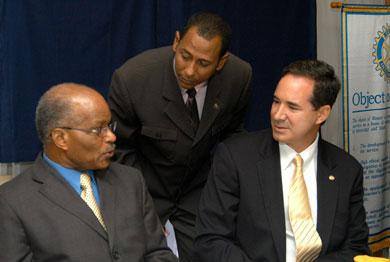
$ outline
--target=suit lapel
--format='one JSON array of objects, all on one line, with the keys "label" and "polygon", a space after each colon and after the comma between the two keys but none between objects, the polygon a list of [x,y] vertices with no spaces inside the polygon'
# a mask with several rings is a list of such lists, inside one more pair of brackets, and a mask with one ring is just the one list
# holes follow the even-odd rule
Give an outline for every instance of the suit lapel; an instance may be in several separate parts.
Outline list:
[{"label": "suit lapel", "polygon": [[[285,261],[286,251],[285,243],[286,239],[285,231],[285,219],[283,199],[283,195],[280,166],[280,160],[278,146],[277,142],[273,141],[272,150],[264,150],[260,153],[261,159],[257,164],[260,183],[264,201],[265,207],[273,237],[278,253],[280,261]],[[339,187],[337,181],[337,174],[334,173],[335,164],[331,162],[325,149],[324,141],[320,138],[318,146],[317,173],[317,200],[318,204],[317,225],[317,229],[321,237],[323,247],[322,248],[321,254],[325,254],[329,244],[330,236],[333,226],[336,209]],[[333,176],[334,180],[329,179]],[[270,152],[264,154],[263,152]]]},{"label": "suit lapel", "polygon": [[42,157],[38,157],[37,163],[35,167],[33,178],[36,182],[43,183],[39,191],[41,193],[49,200],[76,217],[83,221],[105,239],[107,239],[107,235],[103,228],[93,213],[88,206],[67,182],[53,169],[44,161]]},{"label": "suit lapel", "polygon": [[[201,139],[210,128],[210,127],[215,120],[218,115],[222,110],[224,106],[223,102],[218,98],[219,93],[222,91],[223,87],[218,77],[214,76],[209,80],[206,94],[205,101],[202,111],[202,117],[200,123],[199,128],[195,137],[194,145],[200,141]],[[214,73],[218,75],[218,72]]]},{"label": "suit lapel", "polygon": [[[339,189],[337,181],[337,174],[335,174],[333,170],[335,166],[328,158],[327,152],[324,147],[324,143],[321,137],[318,146],[317,174],[317,199],[318,205],[317,224],[317,228],[318,232],[321,237],[323,247],[322,248],[321,254],[325,254],[329,244],[330,236],[333,226],[336,209],[337,201],[337,197]],[[329,179],[333,175],[334,180]]]},{"label": "suit lapel", "polygon": [[173,70],[173,54],[167,65],[165,71],[165,78],[163,86],[163,96],[168,102],[164,112],[178,128],[179,128],[187,135],[193,139],[195,135],[191,125],[189,114],[187,113],[181,92],[176,80],[174,71]]},{"label": "suit lapel", "polygon": [[163,92],[163,96],[168,102],[167,106],[164,110],[164,112],[183,132],[194,140],[194,145],[199,142],[206,133],[218,115],[222,110],[224,106],[223,102],[218,97],[219,93],[222,91],[223,87],[217,75],[218,72],[209,80],[204,105],[202,111],[202,116],[199,127],[195,136],[191,123],[190,118],[186,110],[185,105],[173,69],[173,61],[174,53],[169,60],[165,70],[165,84],[162,85],[164,89]]},{"label": "suit lapel", "polygon": [[[107,229],[108,239],[115,240],[115,236],[116,220],[115,222],[116,214],[116,204],[117,206],[116,197],[116,192],[109,180],[107,173],[106,175],[107,169],[103,170],[95,170],[95,176],[97,181],[100,199],[101,211]],[[113,250],[114,241],[109,241],[110,245],[110,250]]]},{"label": "suit lapel", "polygon": [[262,155],[260,160],[257,165],[261,188],[261,192],[263,195],[265,210],[267,215],[276,249],[279,257],[279,261],[285,261],[286,253],[286,239],[285,220],[283,198],[283,193],[281,177],[279,151],[277,142],[273,141],[272,150],[266,155]]}]

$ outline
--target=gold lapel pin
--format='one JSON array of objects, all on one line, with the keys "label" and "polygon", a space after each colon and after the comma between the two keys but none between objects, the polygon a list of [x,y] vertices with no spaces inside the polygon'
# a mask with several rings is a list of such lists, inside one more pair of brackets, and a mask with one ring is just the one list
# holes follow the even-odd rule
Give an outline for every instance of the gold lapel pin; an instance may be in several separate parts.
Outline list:
[{"label": "gold lapel pin", "polygon": [[213,107],[214,109],[218,110],[219,108],[219,106],[216,102]]},{"label": "gold lapel pin", "polygon": [[330,177],[329,175],[329,180],[334,181],[335,179],[335,178],[332,174]]}]

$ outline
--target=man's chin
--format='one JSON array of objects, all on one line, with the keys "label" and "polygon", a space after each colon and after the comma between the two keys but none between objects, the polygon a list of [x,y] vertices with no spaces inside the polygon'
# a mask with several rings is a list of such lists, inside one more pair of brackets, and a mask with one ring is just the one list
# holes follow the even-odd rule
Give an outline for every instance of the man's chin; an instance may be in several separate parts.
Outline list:
[{"label": "man's chin", "polygon": [[95,170],[104,169],[105,169],[110,165],[111,161],[110,159],[106,159],[102,161],[101,161],[97,167],[96,166]]},{"label": "man's chin", "polygon": [[180,77],[178,77],[179,82],[181,87],[185,89],[190,89],[196,86],[198,83],[194,81],[187,81],[184,79]]},{"label": "man's chin", "polygon": [[278,141],[279,142],[283,142],[284,134],[283,132],[280,132],[274,129],[272,129],[272,133],[274,140]]},{"label": "man's chin", "polygon": [[195,85],[186,83],[180,82],[181,87],[188,90],[189,89],[193,88]]}]

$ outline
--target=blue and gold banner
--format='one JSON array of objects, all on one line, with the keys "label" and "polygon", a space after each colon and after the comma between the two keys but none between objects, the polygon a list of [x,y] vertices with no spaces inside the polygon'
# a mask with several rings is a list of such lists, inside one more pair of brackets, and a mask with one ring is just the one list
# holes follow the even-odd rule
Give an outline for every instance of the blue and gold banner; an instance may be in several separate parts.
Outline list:
[{"label": "blue and gold banner", "polygon": [[344,149],[360,161],[364,170],[364,202],[367,214],[367,222],[370,231],[369,240],[369,245],[372,251],[375,252],[390,246],[390,15],[390,8],[383,6],[351,5],[344,5],[342,11],[342,73]]}]

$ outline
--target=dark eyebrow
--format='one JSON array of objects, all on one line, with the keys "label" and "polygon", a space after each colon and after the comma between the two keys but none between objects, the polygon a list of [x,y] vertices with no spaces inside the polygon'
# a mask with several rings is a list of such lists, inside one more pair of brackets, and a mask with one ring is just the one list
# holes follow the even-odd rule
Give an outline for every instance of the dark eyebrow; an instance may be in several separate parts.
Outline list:
[{"label": "dark eyebrow", "polygon": [[302,108],[301,107],[300,105],[293,102],[287,102],[288,105],[291,106],[298,108]]},{"label": "dark eyebrow", "polygon": [[[287,105],[298,108],[302,108],[301,107],[300,105],[293,102],[288,101],[287,104]],[[279,100],[277,101],[281,100],[275,95],[273,95],[273,100]]]},{"label": "dark eyebrow", "polygon": [[199,59],[200,62],[211,64],[211,62],[207,60],[203,59]]},{"label": "dark eyebrow", "polygon": [[[179,50],[183,53],[185,53],[191,56],[192,57],[193,56],[190,52],[183,48],[184,49]],[[211,64],[211,61],[204,59],[199,59],[200,62],[202,62],[206,63]]]},{"label": "dark eyebrow", "polygon": [[102,127],[110,123],[111,122],[111,118],[107,123],[107,120],[98,120],[93,122],[95,127]]},{"label": "dark eyebrow", "polygon": [[192,56],[192,54],[188,51],[185,49],[184,49],[179,50],[183,53],[185,53]]}]

